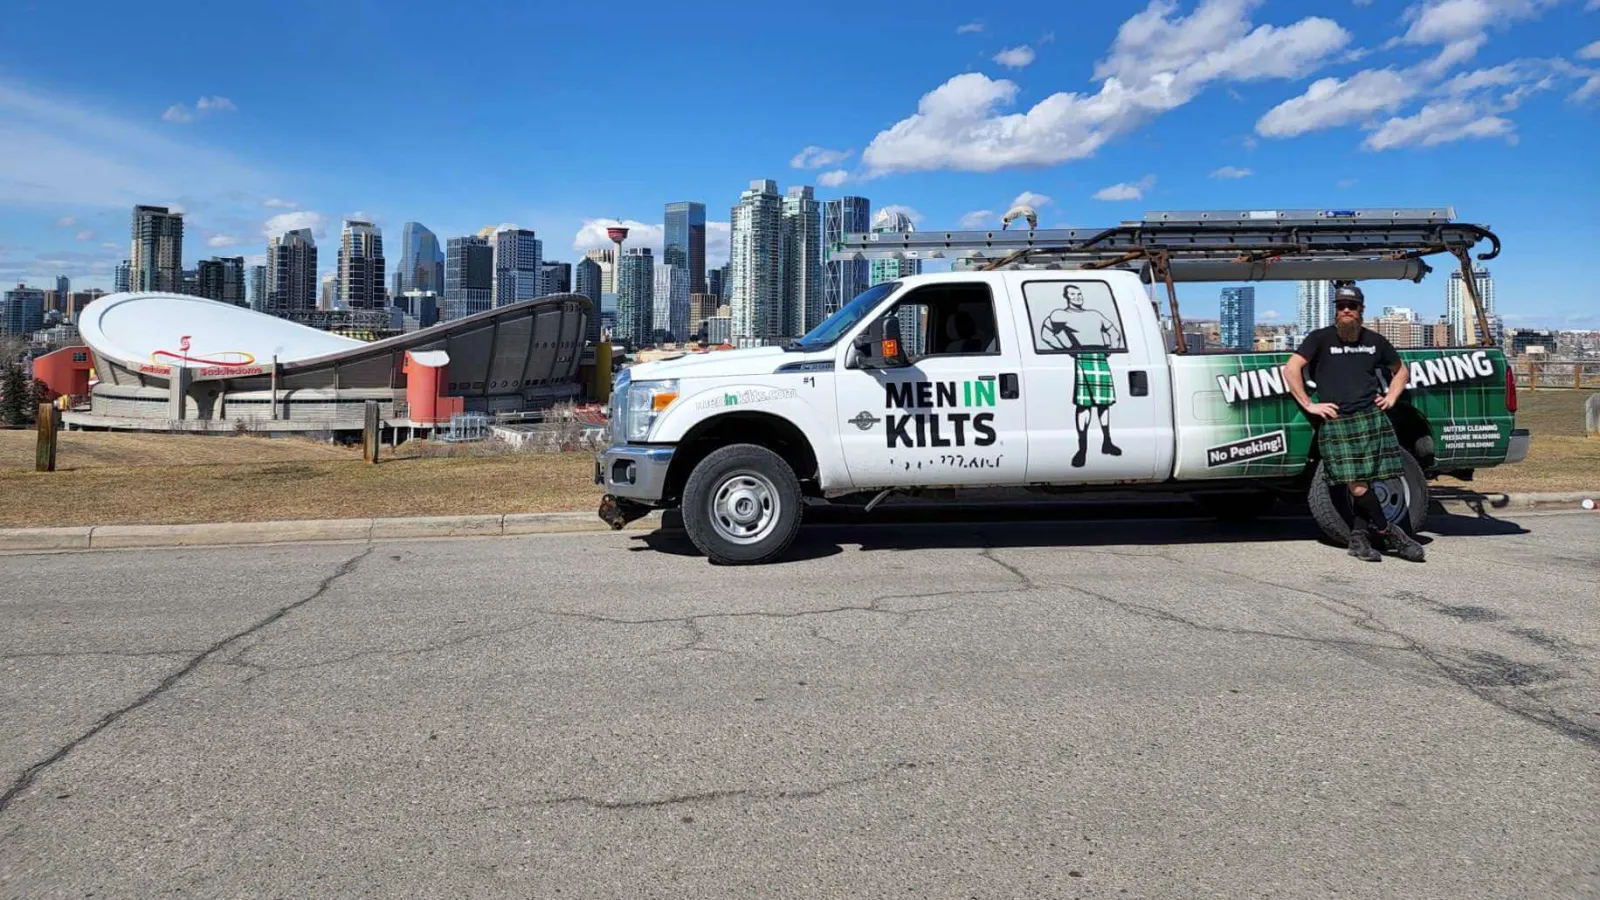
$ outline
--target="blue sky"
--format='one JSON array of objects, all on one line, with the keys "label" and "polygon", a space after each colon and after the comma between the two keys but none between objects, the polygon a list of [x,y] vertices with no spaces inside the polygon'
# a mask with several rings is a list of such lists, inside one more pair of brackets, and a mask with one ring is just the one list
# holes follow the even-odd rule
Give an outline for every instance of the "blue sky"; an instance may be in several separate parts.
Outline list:
[{"label": "blue sky", "polygon": [[[540,232],[547,257],[574,260],[617,217],[658,245],[663,204],[683,198],[707,203],[713,259],[725,258],[727,209],[752,178],[816,186],[822,199],[849,193],[908,208],[922,228],[992,227],[1015,198],[1032,193],[1044,226],[1109,224],[1154,209],[1455,205],[1461,218],[1493,226],[1507,243],[1494,271],[1500,311],[1512,326],[1600,327],[1593,214],[1600,210],[1600,0],[1331,0],[1319,3],[1237,0],[1025,6],[966,3],[850,4],[689,5],[666,16],[662,5],[372,3],[158,4],[139,17],[112,3],[8,2],[8,52],[0,61],[0,284],[70,275],[76,285],[109,287],[113,265],[125,255],[133,203],[175,203],[187,212],[186,263],[214,254],[260,256],[269,230],[312,225],[330,270],[341,217],[372,217],[393,243],[412,218],[444,237],[510,221]],[[1438,271],[1422,285],[1370,285],[1369,305],[1404,304],[1431,318],[1443,312],[1445,280]],[[1292,285],[1258,288],[1258,314],[1293,318]],[[1186,286],[1185,312],[1215,316],[1217,285]]]}]

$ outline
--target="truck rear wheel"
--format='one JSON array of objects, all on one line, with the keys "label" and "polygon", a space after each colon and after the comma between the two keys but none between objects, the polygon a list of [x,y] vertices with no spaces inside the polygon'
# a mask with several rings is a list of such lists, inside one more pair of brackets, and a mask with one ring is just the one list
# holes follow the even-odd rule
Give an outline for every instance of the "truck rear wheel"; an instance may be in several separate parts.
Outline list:
[{"label": "truck rear wheel", "polygon": [[729,565],[760,564],[775,561],[786,551],[798,533],[803,513],[802,489],[792,468],[779,454],[756,444],[736,444],[716,449],[697,464],[686,482],[680,508],[685,528],[693,544],[714,563]]},{"label": "truck rear wheel", "polygon": [[[1389,522],[1415,535],[1424,527],[1428,513],[1429,497],[1428,483],[1420,465],[1409,451],[1400,449],[1403,471],[1402,476],[1373,483],[1372,488],[1376,493]],[[1314,518],[1323,533],[1331,540],[1341,545],[1348,543],[1353,518],[1347,488],[1341,484],[1329,484],[1325,462],[1318,462],[1308,494],[1308,503]]]}]

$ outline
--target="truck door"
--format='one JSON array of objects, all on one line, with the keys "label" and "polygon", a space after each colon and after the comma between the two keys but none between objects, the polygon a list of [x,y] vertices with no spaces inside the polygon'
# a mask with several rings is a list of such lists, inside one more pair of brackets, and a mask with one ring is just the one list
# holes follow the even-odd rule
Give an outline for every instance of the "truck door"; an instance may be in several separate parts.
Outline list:
[{"label": "truck door", "polygon": [[1010,305],[998,276],[977,276],[969,280],[935,282],[906,292],[886,314],[898,317],[910,367],[882,369],[838,368],[836,383],[841,449],[855,488],[905,486],[1022,484],[1027,471],[1028,433],[1022,386],[1018,333]]},{"label": "truck door", "polygon": [[1029,432],[1028,482],[1060,484],[1142,482],[1166,479],[1173,457],[1172,402],[1165,347],[1156,316],[1135,277],[1116,274],[1025,272],[1012,275],[1008,282],[1028,336],[1023,345],[1024,395]]}]

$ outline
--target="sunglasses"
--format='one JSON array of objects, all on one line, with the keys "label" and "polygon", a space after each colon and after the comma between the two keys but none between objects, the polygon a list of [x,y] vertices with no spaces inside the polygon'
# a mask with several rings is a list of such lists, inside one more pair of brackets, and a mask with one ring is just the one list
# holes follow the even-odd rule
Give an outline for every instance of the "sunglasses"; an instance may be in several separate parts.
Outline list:
[{"label": "sunglasses", "polygon": [[1340,300],[1335,303],[1336,310],[1360,310],[1364,305],[1361,301],[1349,300]]}]

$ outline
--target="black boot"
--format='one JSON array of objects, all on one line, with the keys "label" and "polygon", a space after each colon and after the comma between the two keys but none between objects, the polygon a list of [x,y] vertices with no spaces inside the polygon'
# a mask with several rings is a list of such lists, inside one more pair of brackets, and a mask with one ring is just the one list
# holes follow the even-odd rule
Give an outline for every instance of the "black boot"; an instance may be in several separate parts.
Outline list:
[{"label": "black boot", "polygon": [[1122,451],[1111,442],[1109,425],[1102,425],[1103,436],[1103,440],[1101,452],[1106,455],[1113,456],[1118,456],[1122,455]]},{"label": "black boot", "polygon": [[1079,443],[1079,449],[1072,459],[1070,464],[1074,467],[1080,467],[1084,466],[1086,462],[1087,446],[1087,430],[1083,429],[1078,431]]},{"label": "black boot", "polygon": [[1381,561],[1381,554],[1372,547],[1366,528],[1352,529],[1348,544],[1348,554],[1358,559],[1369,562]]},{"label": "black boot", "polygon": [[1425,549],[1398,526],[1392,526],[1377,535],[1378,541],[1385,551],[1405,560],[1413,562],[1425,562]]}]

